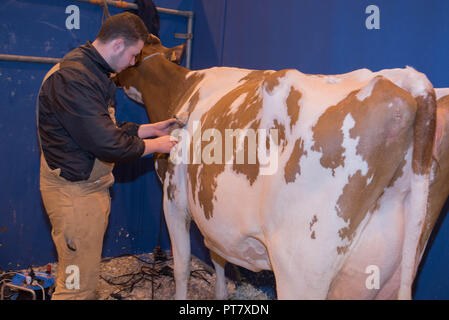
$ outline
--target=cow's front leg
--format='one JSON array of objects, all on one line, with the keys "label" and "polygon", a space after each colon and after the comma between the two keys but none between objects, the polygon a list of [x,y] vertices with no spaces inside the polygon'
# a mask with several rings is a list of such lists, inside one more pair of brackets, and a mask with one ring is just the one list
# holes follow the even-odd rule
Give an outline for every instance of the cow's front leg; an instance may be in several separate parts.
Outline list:
[{"label": "cow's front leg", "polygon": [[214,266],[216,274],[215,293],[215,299],[220,300],[222,300],[227,299],[228,295],[225,277],[225,274],[224,269],[226,264],[226,260],[224,259],[216,253],[211,250],[210,253],[212,262]]},{"label": "cow's front leg", "polygon": [[179,208],[174,201],[167,199],[167,193],[164,191],[164,211],[172,247],[174,263],[174,272],[176,291],[175,299],[179,300],[183,300],[187,298],[187,290],[190,273],[190,254],[191,250],[190,245],[190,236],[189,232],[190,228],[190,217],[185,209]]}]

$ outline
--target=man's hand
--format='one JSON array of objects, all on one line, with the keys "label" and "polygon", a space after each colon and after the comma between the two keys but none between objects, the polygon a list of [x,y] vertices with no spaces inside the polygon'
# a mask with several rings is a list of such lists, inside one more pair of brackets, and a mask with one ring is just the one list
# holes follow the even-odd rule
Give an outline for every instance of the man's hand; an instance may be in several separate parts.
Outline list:
[{"label": "man's hand", "polygon": [[164,153],[169,153],[171,150],[178,142],[176,138],[172,136],[168,135],[165,135],[160,137],[152,139],[146,139],[144,140],[145,144],[145,150],[142,156],[146,156],[147,155],[155,152]]},{"label": "man's hand", "polygon": [[160,137],[166,135],[170,132],[172,126],[176,123],[177,123],[177,120],[173,118],[167,120],[159,122],[152,124],[145,124],[140,126],[138,132],[138,136],[141,138],[156,137]]}]

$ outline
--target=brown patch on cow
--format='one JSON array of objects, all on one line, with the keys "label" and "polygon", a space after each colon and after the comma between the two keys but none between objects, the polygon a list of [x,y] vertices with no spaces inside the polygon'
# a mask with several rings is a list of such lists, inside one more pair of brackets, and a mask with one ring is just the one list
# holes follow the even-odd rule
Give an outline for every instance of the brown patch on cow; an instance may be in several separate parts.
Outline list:
[{"label": "brown patch on cow", "polygon": [[[338,200],[336,208],[338,216],[342,217],[347,223],[349,219],[349,226],[339,230],[339,235],[342,240],[346,238],[350,241],[352,241],[354,236],[354,232],[356,228],[365,217],[364,211],[366,204],[366,192],[359,192],[359,190],[364,190],[367,186],[367,176],[362,176],[360,169],[353,176],[349,177],[349,181],[344,187],[342,196]],[[351,195],[352,199],[350,204],[343,203],[343,201],[347,201],[347,195]],[[375,201],[378,199],[379,195],[372,200]],[[368,212],[367,208],[365,212]],[[343,208],[340,206],[343,205]]]},{"label": "brown patch on cow", "polygon": [[[239,80],[240,85],[231,90],[206,112],[201,116],[201,129],[203,132],[209,129],[213,129],[218,130],[224,139],[226,136],[226,129],[234,130],[247,128],[252,129],[257,132],[260,125],[260,120],[256,120],[259,113],[262,107],[262,101],[263,97],[261,88],[265,87],[267,91],[272,92],[279,82],[279,78],[285,75],[285,71],[274,72],[254,71]],[[199,185],[198,196],[198,200],[202,208],[207,219],[213,217],[213,202],[216,198],[215,193],[217,186],[217,177],[225,170],[226,160],[225,144],[223,142],[221,152],[221,164],[194,164],[188,165],[188,172],[191,184],[191,191],[194,196]],[[244,151],[245,159],[243,164],[236,163],[237,145],[233,143],[233,160],[231,168],[235,172],[245,176],[251,186],[253,185],[259,175],[260,169],[259,159],[256,154],[256,163],[252,164],[248,163],[248,142],[246,138],[244,140]],[[281,140],[286,141],[285,134],[285,127],[275,120],[274,127],[278,129]],[[244,99],[237,107],[236,105],[233,113],[229,113],[229,108],[238,99],[244,95]],[[201,141],[201,150],[203,151],[205,146],[212,142],[207,141]],[[191,153],[193,156],[193,141],[191,144]],[[256,141],[257,145],[265,141]]]},{"label": "brown patch on cow", "polygon": [[300,138],[296,140],[295,145],[289,159],[286,164],[284,171],[284,176],[286,183],[290,183],[295,181],[296,179],[296,174],[301,175],[300,160],[303,155],[307,155],[307,151],[304,151],[304,141]]},{"label": "brown patch on cow", "polygon": [[342,255],[346,254],[349,248],[349,245],[345,246],[341,246],[337,247],[337,251],[338,255]]},{"label": "brown patch on cow", "polygon": [[270,130],[274,129],[275,130],[277,131],[278,135],[278,146],[282,146],[282,148],[281,152],[283,152],[287,144],[286,134],[286,130],[284,124],[280,123],[279,122],[276,118],[273,123],[273,126],[268,130],[267,139],[267,151],[271,150],[270,149],[269,143],[269,138]]},{"label": "brown patch on cow", "polygon": [[313,232],[312,229],[313,226],[318,220],[316,215],[314,215],[311,222],[310,222],[309,226],[309,230],[312,231],[311,236],[312,239],[316,239],[316,235],[314,230]]},{"label": "brown patch on cow", "polygon": [[317,217],[315,214],[312,219],[312,220],[309,225],[309,229],[312,230],[313,225],[318,221]]},{"label": "brown patch on cow", "polygon": [[[226,137],[225,129],[242,129],[246,127],[251,123],[251,128],[256,128],[260,122],[255,121],[257,115],[262,106],[262,99],[258,93],[258,89],[263,78],[258,80],[251,78],[225,95],[208,111],[204,113],[201,119],[201,129],[203,132],[209,129],[215,129],[219,131],[223,139]],[[192,164],[188,165],[188,169],[189,177],[191,182],[192,194],[196,194],[196,185],[200,186],[198,193],[198,200],[205,213],[207,219],[211,218],[213,214],[213,200],[216,199],[215,192],[217,185],[216,177],[224,171],[226,161],[225,144],[222,144],[220,164]],[[251,165],[237,165],[232,168],[239,173],[246,174],[250,182],[254,182],[259,173],[259,168],[257,164]],[[244,101],[238,106],[235,114],[230,114],[225,117],[231,105],[243,94],[246,94]],[[211,142],[205,141],[201,141],[201,150]],[[236,145],[234,142],[233,147],[233,154],[236,155]],[[191,146],[191,155],[193,155],[193,140]]]},{"label": "brown patch on cow", "polygon": [[[244,163],[239,165],[235,160],[232,168],[234,172],[245,175],[251,186],[258,177],[259,173],[260,164],[257,155],[257,147],[255,151],[256,153],[256,164],[250,164],[249,157],[249,153],[248,138],[244,138]],[[256,131],[260,124],[260,119],[252,123],[250,128]],[[258,137],[256,135],[256,146],[259,143],[263,143],[258,141]],[[236,158],[236,151],[234,147],[234,159]]]},{"label": "brown patch on cow", "polygon": [[208,165],[204,165],[200,173],[200,181],[198,193],[198,200],[200,205],[203,209],[206,219],[210,219],[213,215],[213,201],[217,199],[215,192],[217,185],[217,179],[218,175],[224,171],[224,165],[210,164]]},{"label": "brown patch on cow", "polygon": [[352,241],[354,237],[354,232],[351,232],[350,228],[349,227],[346,227],[339,229],[338,233],[341,239],[348,238],[349,241]]},{"label": "brown patch on cow", "polygon": [[192,96],[189,100],[188,104],[189,104],[187,108],[187,113],[190,115],[194,110],[199,101],[200,96],[200,92],[198,89]]},{"label": "brown patch on cow", "polygon": [[175,196],[176,189],[177,189],[176,185],[173,180],[174,174],[174,164],[170,162],[170,163],[167,164],[167,169],[166,173],[168,176],[167,194],[167,198],[170,200],[174,200]]},{"label": "brown patch on cow", "polygon": [[[315,142],[314,150],[323,152],[321,162],[324,167],[335,169],[339,166],[344,166],[343,133],[341,129],[347,114],[351,115],[355,123],[353,128],[348,131],[351,139],[359,139],[356,149],[357,153],[368,164],[368,170],[364,176],[360,170],[348,177],[348,183],[344,186],[343,191],[337,202],[336,209],[337,214],[349,225],[339,230],[339,235],[341,239],[353,240],[357,228],[368,212],[383,193],[386,186],[393,185],[399,175],[398,173],[408,150],[412,146],[413,136],[413,124],[417,108],[415,99],[407,92],[382,77],[379,77],[374,85],[371,95],[362,101],[358,100],[357,96],[358,90],[350,93],[347,97],[335,106],[329,108],[320,118],[313,130]],[[345,253],[348,248],[341,247],[338,254]],[[370,176],[372,180],[368,183]]]},{"label": "brown patch on cow", "polygon": [[296,124],[299,118],[299,110],[300,112],[299,101],[302,96],[301,92],[297,90],[293,87],[292,86],[288,97],[286,103],[287,101],[287,110],[290,120],[290,129],[292,130],[294,125]]},{"label": "brown patch on cow", "polygon": [[[380,201],[384,193],[383,191],[376,200],[372,206],[371,210],[370,208],[369,211],[372,214],[379,210],[380,208]],[[392,180],[395,179],[394,177]]]},{"label": "brown patch on cow", "polygon": [[[170,110],[169,118],[176,114],[187,102],[188,104],[187,111],[189,115],[194,111],[199,101],[200,96],[200,92],[198,87],[199,83],[203,80],[205,74],[201,74],[196,72],[192,74],[182,83],[181,87],[177,87],[179,95],[174,97],[174,104],[173,111]],[[176,86],[176,84],[174,83],[170,85]]]},{"label": "brown patch on cow", "polygon": [[429,173],[432,161],[432,151],[436,125],[436,103],[435,92],[431,91],[425,96],[420,96],[416,98],[418,106],[414,128],[414,143],[412,167],[414,173],[420,175]]},{"label": "brown patch on cow", "polygon": [[278,86],[280,83],[279,79],[285,77],[285,74],[289,71],[291,71],[289,69],[286,69],[282,70],[272,73],[265,77],[265,79],[264,83],[266,91],[270,94],[273,92],[274,88]]},{"label": "brown patch on cow", "polygon": [[[321,152],[322,156],[320,159],[320,163],[322,167],[332,169],[332,175],[335,176],[335,170],[337,167],[344,166],[344,158],[343,154],[345,150],[342,145],[344,136],[341,130],[344,118],[348,113],[342,114],[342,108],[337,105],[328,109],[319,119],[316,125],[312,128],[313,132],[313,138],[315,142],[311,149],[314,151]],[[337,120],[339,127],[335,128]]]},{"label": "brown patch on cow", "polygon": [[193,197],[194,202],[196,202],[196,200],[195,195],[197,194],[196,190],[197,186],[197,180],[198,182],[197,175],[200,164],[188,164],[187,172],[189,177],[189,182]]},{"label": "brown patch on cow", "polygon": [[270,72],[271,71],[261,70],[254,70],[249,73],[244,77],[239,80],[239,84],[241,82],[247,83],[245,82],[252,81],[259,81],[264,78],[264,77],[266,73],[269,74]]},{"label": "brown patch on cow", "polygon": [[154,153],[153,155],[153,159],[155,164],[156,172],[162,184],[164,183],[167,168],[168,160],[168,154],[158,153]]},{"label": "brown patch on cow", "polygon": [[407,163],[405,159],[402,159],[398,166],[398,167],[393,177],[390,182],[387,186],[387,188],[388,188],[392,187],[397,180],[401,177],[403,176],[404,172],[404,168],[406,164]]}]

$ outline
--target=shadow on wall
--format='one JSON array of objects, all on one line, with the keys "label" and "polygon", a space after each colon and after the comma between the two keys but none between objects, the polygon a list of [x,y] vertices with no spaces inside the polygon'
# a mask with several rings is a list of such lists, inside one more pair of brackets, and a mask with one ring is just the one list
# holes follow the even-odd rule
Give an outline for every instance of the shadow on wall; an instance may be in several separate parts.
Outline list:
[{"label": "shadow on wall", "polygon": [[134,161],[131,165],[127,163],[117,163],[114,168],[113,172],[115,179],[115,183],[124,183],[131,182],[139,178],[139,177],[155,170],[153,157],[147,157]]}]

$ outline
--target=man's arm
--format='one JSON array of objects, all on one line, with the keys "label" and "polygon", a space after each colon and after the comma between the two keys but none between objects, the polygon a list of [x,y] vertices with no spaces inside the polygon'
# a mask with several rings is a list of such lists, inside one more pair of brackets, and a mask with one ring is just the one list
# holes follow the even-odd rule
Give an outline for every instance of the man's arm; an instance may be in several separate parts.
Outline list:
[{"label": "man's arm", "polygon": [[157,137],[168,135],[173,126],[177,121],[177,120],[173,118],[163,121],[152,124],[146,124],[140,125],[138,129],[137,134],[140,138]]},{"label": "man's arm", "polygon": [[145,149],[143,155],[142,153],[142,157],[155,152],[164,153],[169,153],[172,147],[176,145],[177,144],[177,140],[176,140],[172,137],[168,135],[166,135],[158,138],[152,139],[145,139],[144,141],[145,145]]},{"label": "man's arm", "polygon": [[96,157],[103,161],[112,162],[137,159],[145,152],[145,142],[137,136],[130,136],[125,130],[116,127],[110,116],[101,93],[97,92],[95,86],[91,86],[88,80],[84,79],[82,74],[76,74],[76,71],[67,70],[64,72],[59,72],[47,81],[49,86],[49,97],[53,112],[58,120],[76,143],[83,149],[91,153]]}]

